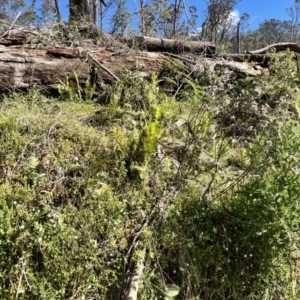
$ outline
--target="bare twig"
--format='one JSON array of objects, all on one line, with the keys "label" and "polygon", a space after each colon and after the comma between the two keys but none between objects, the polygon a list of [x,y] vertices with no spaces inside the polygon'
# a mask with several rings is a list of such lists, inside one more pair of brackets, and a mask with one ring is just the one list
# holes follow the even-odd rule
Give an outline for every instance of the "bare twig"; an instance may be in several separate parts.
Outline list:
[{"label": "bare twig", "polygon": [[23,30],[24,33],[30,33],[34,35],[39,36],[40,34],[36,31],[27,30]]},{"label": "bare twig", "polygon": [[145,265],[144,264],[145,258],[145,254],[146,250],[144,249],[143,249],[141,258],[140,258],[135,267],[133,273],[132,277],[130,279],[128,294],[127,293],[126,299],[131,300],[136,300],[137,298],[138,291],[138,287],[140,279],[143,274],[144,269]]},{"label": "bare twig", "polygon": [[189,63],[194,64],[196,63],[196,61],[183,57],[179,55],[174,54],[172,53],[164,52],[161,54],[167,55],[172,57],[177,58],[181,60]]},{"label": "bare twig", "polygon": [[19,12],[14,20],[7,31],[3,33],[0,37],[1,38],[5,36],[7,33],[8,35],[8,37],[9,39],[11,30],[13,27],[15,23],[21,14],[21,12]]},{"label": "bare twig", "polygon": [[10,24],[1,20],[0,19],[0,23],[4,25],[9,27],[10,25]]},{"label": "bare twig", "polygon": [[91,54],[88,54],[89,57],[96,63],[104,70],[108,73],[115,79],[118,81],[120,81],[120,79],[111,71],[103,65],[96,60]]},{"label": "bare twig", "polygon": [[19,298],[19,294],[21,293],[20,289],[22,281],[23,275],[23,271],[21,271],[21,272],[18,284],[16,295],[15,299],[18,299]]},{"label": "bare twig", "polygon": [[27,278],[25,268],[26,270],[26,264],[23,257],[22,256],[19,260],[19,264],[20,263],[22,267],[20,276],[17,289],[16,295],[15,299],[18,299],[19,297],[19,293],[20,295],[23,291],[21,290],[21,286],[23,278],[23,276],[25,280],[30,291],[32,288],[29,283]]},{"label": "bare twig", "polygon": [[[133,300],[136,298],[132,298],[133,293],[134,292],[130,290],[135,287],[142,274],[145,257],[139,260],[133,269],[132,276],[130,276],[129,282],[130,286],[126,289],[124,285],[128,282],[128,278],[132,269],[132,259],[140,241],[142,236],[148,226],[160,223],[164,215],[165,211],[169,204],[170,200],[175,198],[178,192],[176,188],[172,188],[169,194],[159,200],[151,211],[150,215],[146,216],[144,221],[140,228],[136,230],[133,234],[133,238],[130,246],[125,257],[126,259],[124,265],[122,280],[121,286],[119,290],[119,300]],[[143,248],[143,253],[147,249]]]}]

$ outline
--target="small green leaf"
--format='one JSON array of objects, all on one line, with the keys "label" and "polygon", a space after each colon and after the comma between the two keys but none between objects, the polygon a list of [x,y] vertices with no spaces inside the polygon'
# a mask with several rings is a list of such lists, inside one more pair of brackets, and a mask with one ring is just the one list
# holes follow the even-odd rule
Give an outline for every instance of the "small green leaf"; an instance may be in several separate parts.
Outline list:
[{"label": "small green leaf", "polygon": [[177,85],[175,84],[177,84],[175,80],[171,79],[172,78],[165,77],[164,80],[165,78],[166,83],[171,84]]},{"label": "small green leaf", "polygon": [[178,286],[173,284],[169,284],[171,285],[166,286],[164,293],[166,297],[165,299],[171,299],[178,295],[179,294],[179,290],[180,290]]}]

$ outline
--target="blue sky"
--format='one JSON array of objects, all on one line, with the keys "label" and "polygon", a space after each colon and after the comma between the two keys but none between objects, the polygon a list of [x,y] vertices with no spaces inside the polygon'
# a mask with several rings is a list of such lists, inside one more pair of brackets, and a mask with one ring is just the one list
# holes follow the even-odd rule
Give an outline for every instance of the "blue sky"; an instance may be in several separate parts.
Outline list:
[{"label": "blue sky", "polygon": [[[265,20],[273,18],[283,20],[288,20],[289,18],[288,14],[286,13],[286,9],[294,5],[294,0],[241,0],[235,8],[236,12],[241,16],[243,13],[247,13],[251,16],[249,21],[251,30],[258,28],[259,24]],[[203,0],[186,0],[187,5],[194,5],[198,8],[199,22],[198,26],[202,24],[203,13],[206,7],[206,2]]]},{"label": "blue sky", "polygon": [[242,0],[236,7],[241,16],[246,11],[250,16],[250,27],[254,29],[258,27],[260,23],[265,20],[273,18],[283,20],[287,20],[290,18],[286,12],[286,8],[290,7],[294,5],[294,0]]},{"label": "blue sky", "polygon": [[[239,4],[235,8],[235,13],[240,16],[244,13],[248,13],[250,16],[249,24],[250,22],[250,29],[254,29],[258,28],[259,24],[265,20],[273,18],[278,19],[284,20],[288,20],[290,18],[286,12],[286,8],[293,6],[295,0],[241,0]],[[205,0],[185,0],[187,6],[194,5],[198,8],[198,13],[199,19],[197,25],[200,27],[202,23],[206,6]],[[61,13],[63,14],[63,18],[67,20],[68,11],[66,7],[69,0],[60,0]],[[139,0],[127,0],[128,8],[132,11],[136,11],[138,6]],[[42,0],[38,0],[37,3],[38,3]],[[26,1],[31,2],[31,0]]]}]

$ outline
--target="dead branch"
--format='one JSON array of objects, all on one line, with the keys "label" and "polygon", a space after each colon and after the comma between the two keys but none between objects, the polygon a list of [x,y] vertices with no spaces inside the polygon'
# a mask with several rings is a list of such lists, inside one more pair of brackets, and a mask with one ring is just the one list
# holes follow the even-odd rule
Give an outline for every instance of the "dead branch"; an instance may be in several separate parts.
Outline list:
[{"label": "dead branch", "polygon": [[136,263],[133,262],[133,257],[136,251],[144,233],[147,228],[154,225],[158,227],[161,223],[164,217],[167,208],[171,200],[175,198],[178,192],[178,190],[174,187],[170,192],[170,193],[158,201],[156,205],[152,209],[151,213],[145,217],[144,221],[140,228],[135,231],[132,236],[132,241],[126,255],[126,259],[124,265],[122,281],[119,292],[119,300],[134,300],[137,298],[133,298],[138,294],[134,290],[137,286],[139,280],[143,273],[144,268],[145,252],[143,252],[147,250],[143,247],[142,252],[143,254],[141,259]]},{"label": "dead branch", "polygon": [[21,12],[19,12],[13,21],[8,30],[1,35],[0,38],[2,38],[6,35],[8,35],[8,37],[10,37],[11,31],[11,30],[13,27],[15,23],[21,14]]},{"label": "dead branch", "polygon": [[137,262],[131,277],[130,279],[129,288],[128,292],[126,296],[126,300],[135,300],[137,299],[139,284],[141,276],[142,277],[145,265],[144,264],[145,260],[145,256],[146,250],[144,249],[143,248],[141,257],[138,262]]},{"label": "dead branch", "polygon": [[276,52],[285,51],[288,49],[289,49],[294,52],[299,53],[300,53],[300,45],[296,43],[284,42],[285,43],[280,43],[269,45],[263,48],[257,50],[251,51],[247,51],[247,53],[252,54],[264,54],[273,49],[277,50],[276,51]]},{"label": "dead branch", "polygon": [[108,73],[115,79],[118,81],[120,80],[115,74],[99,62],[90,54],[87,55],[96,63],[96,64],[100,66],[100,68],[104,70]]}]

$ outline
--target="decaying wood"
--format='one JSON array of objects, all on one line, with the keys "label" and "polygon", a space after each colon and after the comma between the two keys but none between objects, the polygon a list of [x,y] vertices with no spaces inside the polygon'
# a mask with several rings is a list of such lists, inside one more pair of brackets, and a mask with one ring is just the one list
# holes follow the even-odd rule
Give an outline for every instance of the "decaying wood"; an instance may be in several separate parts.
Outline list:
[{"label": "decaying wood", "polygon": [[261,74],[262,70],[258,69],[254,66],[249,65],[247,62],[241,62],[216,60],[214,63],[217,66],[221,66],[245,75],[248,76],[253,77],[258,75]]},{"label": "decaying wood", "polygon": [[[209,67],[210,71],[214,71],[215,67],[217,66],[221,66],[245,75],[247,76],[251,76],[251,77],[259,75],[262,71],[266,70],[257,64],[251,64],[247,63],[250,61],[237,61],[229,59],[225,60],[224,61],[223,56],[214,58],[207,58],[199,60],[193,60],[185,57],[181,57],[177,55],[167,53],[163,53],[169,57],[173,57],[189,64],[199,71],[199,70],[204,69],[204,66]],[[257,62],[260,62],[258,63],[264,62],[263,57],[262,60]],[[231,58],[231,56],[227,57]]]},{"label": "decaying wood", "polygon": [[205,56],[210,56],[216,54],[216,49],[214,44],[209,42],[203,42],[175,40],[171,39],[165,39],[153,37],[143,36],[121,36],[117,38],[123,42],[128,44],[131,47],[137,47],[143,49],[143,50],[160,52],[179,53],[188,52],[198,54]]},{"label": "decaying wood", "polygon": [[[166,57],[162,54],[147,51],[157,51],[163,50],[172,53],[179,53],[189,51],[203,55],[214,53],[215,49],[214,45],[210,43],[177,41],[173,40],[144,37],[123,38],[110,36],[103,36],[106,40],[110,39],[109,44],[113,45],[112,38],[117,46],[121,41],[130,44],[134,49],[124,47],[119,51],[120,47],[108,47],[110,51],[106,50],[106,47],[99,47],[92,43],[78,47],[80,43],[76,43],[77,47],[67,47],[59,44],[47,46],[39,41],[39,33],[25,27],[13,27],[13,23],[0,39],[0,93],[15,90],[26,90],[34,87],[41,90],[57,91],[59,82],[65,82],[66,78],[71,81],[78,79],[83,86],[87,79],[93,76],[92,81],[102,81],[109,83],[118,80],[124,70],[137,71],[142,76],[148,76],[154,71],[158,73],[162,70]],[[27,38],[30,36],[37,36],[37,39]],[[146,51],[141,51],[141,47],[147,49]]]},{"label": "decaying wood", "polygon": [[289,49],[294,52],[299,53],[300,53],[300,45],[296,43],[284,42],[285,43],[280,43],[269,45],[261,49],[256,50],[252,51],[248,51],[247,53],[252,54],[264,54],[273,49],[275,49],[277,53],[278,52],[281,51],[285,51],[288,49]]},{"label": "decaying wood", "polygon": [[[140,76],[148,76],[153,72],[159,72],[163,70],[165,60],[171,58],[165,54],[161,54],[152,52],[130,51],[117,53],[110,52],[100,47],[92,46],[88,49],[67,47],[43,47],[40,49],[34,49],[23,46],[9,46],[0,45],[0,93],[16,90],[27,90],[31,88],[35,88],[42,90],[57,91],[59,82],[65,82],[67,77],[70,81],[75,81],[77,77],[83,86],[87,80],[94,72],[97,68],[97,80],[111,83],[119,79],[124,69],[140,72]],[[212,70],[217,64],[245,74],[249,76],[255,76],[261,72],[245,62],[237,62],[219,59],[201,59],[195,60],[182,57],[182,61],[194,68],[198,66],[199,71],[201,68],[201,64],[209,64]],[[176,60],[181,58],[176,55]]]},{"label": "decaying wood", "polygon": [[[103,47],[97,46],[91,42],[80,47],[52,46],[46,46],[41,43],[28,42],[25,35],[40,36],[33,28],[21,27],[16,28],[11,25],[7,24],[8,29],[0,40],[0,93],[16,90],[27,90],[33,87],[42,90],[58,91],[58,82],[65,82],[66,78],[71,81],[78,80],[83,86],[89,77],[94,82],[112,83],[119,80],[124,69],[140,72],[140,76],[147,76],[154,72],[160,73],[165,66],[164,61],[169,60],[180,60],[193,70],[202,71],[207,64],[212,71],[217,66],[221,66],[249,76],[255,76],[264,71],[269,57],[264,53],[273,48],[277,51],[289,49],[296,52],[300,52],[300,45],[293,43],[284,43],[276,44],[245,54],[235,54],[215,55],[216,48],[214,44],[203,42],[185,41],[135,36],[131,37],[127,36],[117,37],[109,36],[109,45],[113,44],[112,40],[115,39],[116,45],[125,43],[132,48],[108,47],[110,51]],[[108,38],[105,34],[104,38]]]},{"label": "decaying wood", "polygon": [[[83,86],[92,73],[93,61],[99,62],[102,66],[101,70],[98,70],[97,75],[99,80],[110,83],[120,77],[124,69],[139,72],[141,76],[148,76],[154,71],[158,72],[163,68],[164,56],[156,53],[136,53],[132,52],[120,53],[113,53],[99,47],[92,47],[88,49],[65,47],[46,47],[39,49],[33,49],[22,46],[6,46],[0,45],[0,92],[6,92],[19,89],[26,90],[34,87],[41,90],[57,90],[59,81],[65,81],[66,77],[71,81],[78,77]],[[99,66],[94,62],[96,69]],[[89,57],[93,57],[92,61]]]}]

